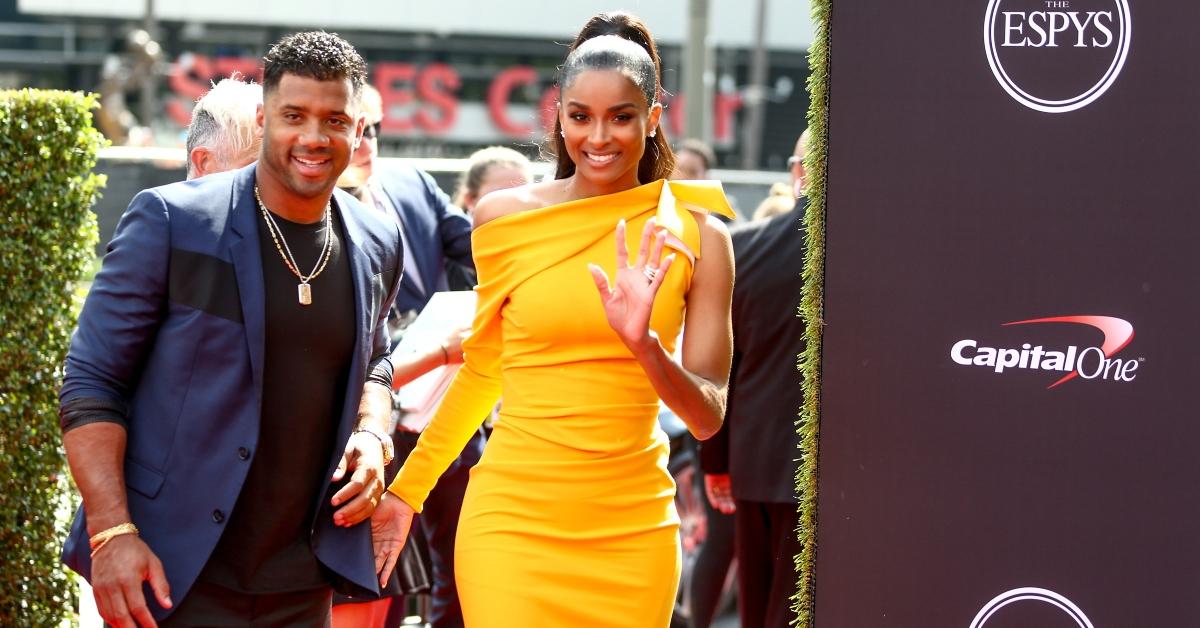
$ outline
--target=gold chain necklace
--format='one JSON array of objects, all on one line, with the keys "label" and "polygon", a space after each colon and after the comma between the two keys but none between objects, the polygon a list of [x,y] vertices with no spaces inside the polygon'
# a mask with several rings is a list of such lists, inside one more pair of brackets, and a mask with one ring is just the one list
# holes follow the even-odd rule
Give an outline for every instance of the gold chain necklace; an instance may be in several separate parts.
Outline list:
[{"label": "gold chain necklace", "polygon": [[256,185],[254,191],[256,200],[267,224],[272,239],[287,268],[301,280],[297,287],[299,305],[309,305],[313,302],[310,282],[324,270],[332,252],[331,231],[331,206],[328,201],[324,211],[325,235],[323,246],[314,270],[306,276],[300,273],[294,257],[279,226],[261,198]]}]

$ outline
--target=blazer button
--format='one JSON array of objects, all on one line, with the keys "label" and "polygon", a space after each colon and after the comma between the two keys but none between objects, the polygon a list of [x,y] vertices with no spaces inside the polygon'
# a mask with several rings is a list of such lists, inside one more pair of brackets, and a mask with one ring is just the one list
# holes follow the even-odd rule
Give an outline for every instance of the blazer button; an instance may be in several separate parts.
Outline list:
[{"label": "blazer button", "polygon": [[221,510],[217,509],[213,511],[212,516],[213,521],[218,524],[223,522],[225,518],[225,514]]},{"label": "blazer button", "polygon": [[244,460],[248,460],[250,456],[250,453],[248,449],[244,447],[238,447],[238,455],[239,459]]}]

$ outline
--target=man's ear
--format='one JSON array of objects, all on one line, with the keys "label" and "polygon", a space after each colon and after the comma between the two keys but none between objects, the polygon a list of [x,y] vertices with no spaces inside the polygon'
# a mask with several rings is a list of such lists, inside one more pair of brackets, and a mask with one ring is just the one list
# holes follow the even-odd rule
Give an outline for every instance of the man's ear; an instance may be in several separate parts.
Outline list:
[{"label": "man's ear", "polygon": [[468,213],[470,212],[469,207],[473,207],[478,202],[479,198],[474,194],[470,192],[464,192],[462,199],[462,205],[461,209]]},{"label": "man's ear", "polygon": [[212,172],[214,166],[212,153],[207,147],[201,146],[194,147],[188,156],[190,166],[188,180],[201,177]]}]

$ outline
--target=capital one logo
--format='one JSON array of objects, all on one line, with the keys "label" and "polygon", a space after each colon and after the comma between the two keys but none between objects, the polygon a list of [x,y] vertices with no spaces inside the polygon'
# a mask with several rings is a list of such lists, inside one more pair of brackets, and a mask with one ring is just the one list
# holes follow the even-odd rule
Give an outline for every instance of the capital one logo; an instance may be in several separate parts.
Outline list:
[{"label": "capital one logo", "polygon": [[1005,91],[1020,103],[1034,110],[1051,113],[1062,113],[1076,110],[1093,102],[1112,86],[1120,73],[1129,52],[1131,33],[1131,20],[1128,0],[989,0],[984,23],[984,44],[986,56],[994,76]]},{"label": "capital one logo", "polygon": [[1023,587],[1004,592],[991,600],[977,613],[969,628],[999,628],[1010,626],[1029,626],[1034,625],[1046,628],[1094,628],[1090,620],[1079,607],[1065,597],[1053,591],[1035,587]]},{"label": "capital one logo", "polygon": [[1046,388],[1052,389],[1078,377],[1088,380],[1103,380],[1119,382],[1133,382],[1142,360],[1135,358],[1124,359],[1116,357],[1134,338],[1134,328],[1129,322],[1116,317],[1089,315],[1077,315],[1029,319],[1003,323],[1003,327],[1039,324],[1081,325],[1099,331],[1102,335],[1102,342],[1098,345],[1081,347],[1077,345],[1055,346],[1023,341],[1019,346],[993,347],[972,338],[964,338],[954,343],[950,350],[950,357],[957,365],[988,368],[998,374],[1014,369],[1064,373]]}]

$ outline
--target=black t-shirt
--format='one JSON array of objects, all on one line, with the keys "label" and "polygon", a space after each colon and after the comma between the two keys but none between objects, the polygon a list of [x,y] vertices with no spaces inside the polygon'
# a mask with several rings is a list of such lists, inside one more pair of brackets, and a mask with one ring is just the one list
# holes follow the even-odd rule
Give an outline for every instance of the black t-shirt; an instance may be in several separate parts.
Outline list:
[{"label": "black t-shirt", "polygon": [[[298,278],[288,270],[261,213],[258,222],[266,298],[266,336],[260,435],[248,477],[220,540],[200,579],[246,593],[275,593],[307,590],[328,585],[332,580],[311,549],[311,533],[318,496],[324,499],[331,480],[326,476],[344,400],[356,333],[354,288],[337,210],[331,216],[332,253],[324,270],[310,282],[312,304],[298,303]],[[275,219],[302,273],[312,272],[324,245],[325,223],[295,224],[275,215]]]}]

